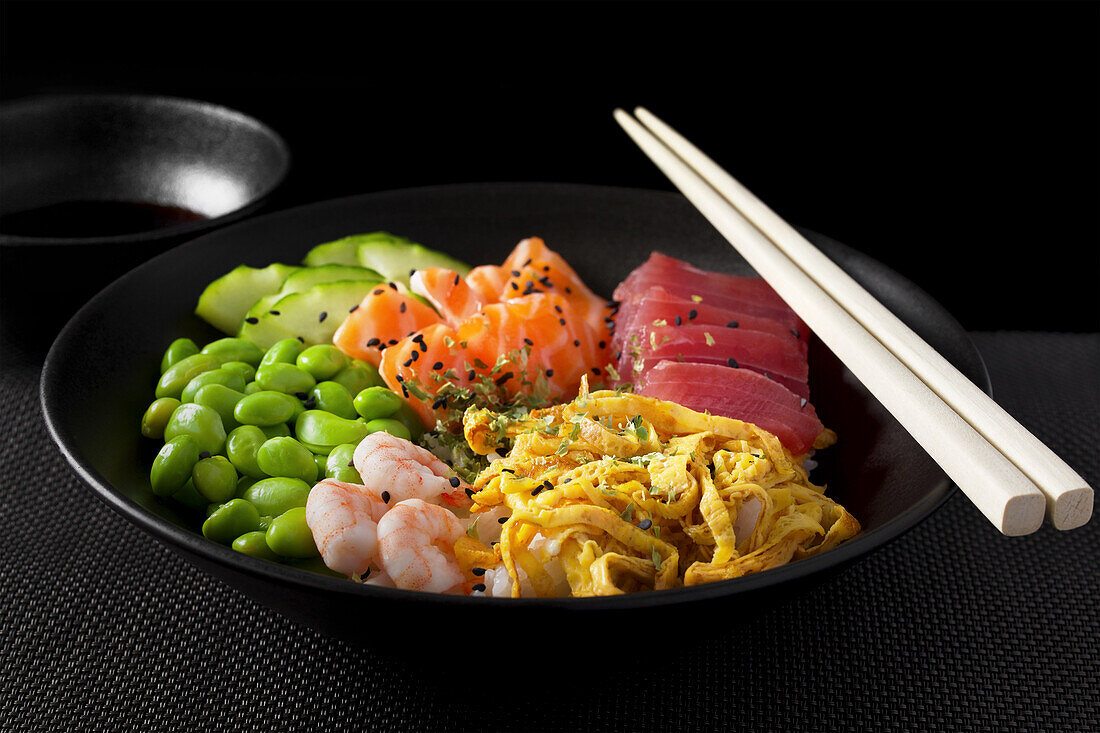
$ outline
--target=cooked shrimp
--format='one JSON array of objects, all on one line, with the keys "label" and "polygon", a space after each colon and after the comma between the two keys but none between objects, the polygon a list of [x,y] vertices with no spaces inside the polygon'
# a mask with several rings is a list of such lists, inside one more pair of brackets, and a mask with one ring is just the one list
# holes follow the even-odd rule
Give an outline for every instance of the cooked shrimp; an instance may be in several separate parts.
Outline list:
[{"label": "cooked shrimp", "polygon": [[387,505],[377,493],[365,486],[326,479],[315,485],[309,494],[306,506],[306,520],[326,566],[342,574],[362,576],[377,559],[377,522],[387,510]]},{"label": "cooked shrimp", "polygon": [[414,498],[432,502],[441,501],[451,506],[466,506],[470,503],[465,490],[470,486],[456,476],[446,464],[429,451],[404,439],[380,431],[370,434],[359,443],[353,455],[354,466],[361,475],[364,485],[380,496],[386,491],[390,504]]},{"label": "cooked shrimp", "polygon": [[455,558],[453,545],[464,532],[463,524],[446,508],[413,498],[396,503],[378,522],[379,564],[398,588],[439,593],[460,589],[466,580]]}]

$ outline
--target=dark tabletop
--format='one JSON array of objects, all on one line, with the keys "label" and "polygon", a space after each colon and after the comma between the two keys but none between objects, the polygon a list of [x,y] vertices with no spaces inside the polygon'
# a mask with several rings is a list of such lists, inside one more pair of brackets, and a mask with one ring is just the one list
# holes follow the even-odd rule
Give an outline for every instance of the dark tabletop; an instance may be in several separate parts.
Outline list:
[{"label": "dark tabletop", "polygon": [[[654,3],[490,5],[227,3],[80,5],[0,3],[0,100],[71,91],[133,91],[208,99],[253,114],[283,133],[294,154],[294,169],[269,209],[388,188],[481,180],[539,180],[670,188],[611,122],[610,108],[644,103],[689,136],[792,221],[839,239],[891,265],[926,289],[968,328],[988,365],[996,399],[1094,485],[1100,484],[1100,215],[1100,94],[1098,4],[738,4],[732,17],[716,4],[659,5]],[[46,434],[36,398],[42,348],[0,338],[0,401],[5,419],[0,471],[0,730],[356,730],[681,730],[954,729],[1087,730],[1100,718],[1100,524],[1005,539],[958,493],[920,526],[799,599],[717,628],[697,628],[685,617],[644,634],[645,642],[686,649],[660,664],[627,668],[612,655],[579,658],[573,676],[547,679],[536,659],[504,654],[510,639],[444,640],[439,663],[463,665],[453,685],[444,688],[390,661],[300,627],[210,578],[100,504],[75,478]],[[26,322],[31,312],[5,308],[4,322]],[[639,632],[625,628],[607,632],[619,642]]]}]

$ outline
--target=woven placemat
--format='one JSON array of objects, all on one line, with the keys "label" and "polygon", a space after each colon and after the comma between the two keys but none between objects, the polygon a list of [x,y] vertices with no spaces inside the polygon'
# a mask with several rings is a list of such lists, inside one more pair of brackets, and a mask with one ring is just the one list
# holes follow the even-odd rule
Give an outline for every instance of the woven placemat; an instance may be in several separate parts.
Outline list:
[{"label": "woven placemat", "polygon": [[[578,653],[575,674],[547,679],[534,655],[506,654],[510,639],[442,642],[441,661],[463,665],[452,689],[439,688],[379,657],[303,628],[256,604],[194,568],[101,504],[78,483],[47,436],[37,405],[38,359],[6,344],[0,394],[6,424],[0,468],[0,728],[7,730],[337,730],[673,730],[966,729],[1087,730],[1100,721],[1100,586],[1100,520],[1074,532],[1041,531],[1025,538],[1002,538],[960,494],[924,523],[840,576],[743,626],[733,617],[725,628],[695,628],[689,618],[669,618],[668,629],[655,629],[646,642],[674,646],[686,635],[706,636],[709,646],[653,668],[623,669],[613,657]],[[1095,485],[1100,485],[1100,335],[980,333],[974,338],[987,361],[998,400]],[[546,648],[529,639],[519,646],[536,652]]]}]

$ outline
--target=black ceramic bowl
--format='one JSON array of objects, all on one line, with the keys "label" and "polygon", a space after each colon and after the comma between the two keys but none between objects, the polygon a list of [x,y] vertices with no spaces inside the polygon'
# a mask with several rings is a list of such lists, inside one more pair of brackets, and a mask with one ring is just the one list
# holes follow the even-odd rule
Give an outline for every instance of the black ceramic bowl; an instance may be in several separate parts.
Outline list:
[{"label": "black ceramic bowl", "polygon": [[[364,586],[246,557],[204,539],[197,531],[198,521],[150,494],[147,472],[156,448],[137,434],[140,417],[152,395],[162,351],[172,339],[185,335],[202,342],[219,336],[190,313],[205,283],[241,263],[260,267],[274,261],[297,262],[312,245],[352,233],[382,229],[408,236],[473,263],[500,262],[522,236],[540,235],[569,261],[596,291],[606,294],[654,249],[715,269],[745,273],[750,269],[680,195],[650,191],[548,184],[482,184],[396,191],[321,203],[252,220],[206,236],[159,257],[128,274],[88,303],[63,330],[49,353],[41,381],[43,407],[50,433],[80,478],[107,504],[197,565],[252,598],[306,624],[343,639],[382,648],[392,641],[405,645],[439,632],[450,638],[467,628],[493,629],[494,639],[516,632],[557,636],[567,630],[615,655],[625,651],[604,634],[611,628],[700,624],[715,614],[726,624],[741,622],[899,536],[933,511],[953,491],[948,478],[820,342],[811,348],[811,393],[824,422],[839,433],[839,443],[823,453],[817,478],[863,523],[863,534],[830,552],[763,573],[721,583],[615,597],[580,599],[487,599],[422,594]],[[961,327],[921,290],[882,265],[830,239],[808,233],[820,247],[973,380],[989,389],[982,361]]]},{"label": "black ceramic bowl", "polygon": [[3,162],[0,191],[0,271],[6,327],[16,325],[22,300],[39,292],[35,280],[47,273],[54,287],[47,304],[59,315],[51,331],[40,312],[34,320],[32,336],[46,331],[50,339],[74,310],[102,287],[141,262],[199,234],[256,212],[285,178],[289,165],[288,148],[278,134],[254,118],[210,103],[164,97],[120,95],[69,95],[29,98],[0,106],[0,158]]}]

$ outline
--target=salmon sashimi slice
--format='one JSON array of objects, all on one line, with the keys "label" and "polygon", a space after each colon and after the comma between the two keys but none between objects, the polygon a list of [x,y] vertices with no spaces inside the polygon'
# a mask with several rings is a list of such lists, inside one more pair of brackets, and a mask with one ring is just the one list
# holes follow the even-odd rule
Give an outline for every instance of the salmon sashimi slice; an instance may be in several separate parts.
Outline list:
[{"label": "salmon sashimi slice", "polygon": [[384,350],[397,344],[405,338],[429,325],[441,322],[437,313],[405,292],[394,282],[374,288],[343,321],[333,336],[333,344],[347,355],[366,361],[377,367],[381,362]]},{"label": "salmon sashimi slice", "polygon": [[753,371],[722,366],[664,361],[650,371],[645,387],[640,390],[640,394],[676,403],[694,410],[750,422],[774,434],[795,456],[809,451],[824,428],[812,404],[779,384]]},{"label": "salmon sashimi slice", "polygon": [[504,269],[495,265],[483,265],[474,268],[468,273],[465,279],[468,285],[477,295],[481,301],[486,304],[501,301],[509,276]]},{"label": "salmon sashimi slice", "polygon": [[609,340],[615,324],[614,315],[617,310],[617,305],[600,297],[591,291],[567,262],[558,254],[550,249],[541,238],[533,237],[520,241],[501,267],[508,279],[500,296],[500,300],[540,293],[554,293],[560,295],[572,305],[576,315],[582,318],[595,330],[608,336]]},{"label": "salmon sashimi slice", "polygon": [[434,324],[385,350],[378,370],[388,387],[402,393],[427,427],[434,427],[437,419],[444,418],[449,405],[447,395],[466,388],[496,388],[510,399],[521,392],[543,392],[543,396],[554,401],[572,398],[578,390],[582,375],[603,376],[604,369],[590,365],[607,365],[610,356],[608,340],[599,338],[583,319],[576,316],[568,300],[556,294],[534,294],[500,303],[490,304],[455,327],[441,323]]},{"label": "salmon sashimi slice", "polygon": [[783,338],[764,332],[691,325],[676,326],[671,324],[666,326],[651,326],[647,340],[638,346],[638,357],[632,371],[637,384],[646,385],[647,375],[658,363],[670,360],[691,363],[712,364],[755,371],[782,384],[800,397],[808,397],[808,363],[802,349],[792,337]]},{"label": "salmon sashimi slice", "polygon": [[473,289],[457,272],[446,268],[428,268],[414,271],[410,278],[410,288],[414,293],[427,299],[441,316],[444,322],[456,326],[467,318],[480,311],[488,301],[483,300],[478,292]]}]

